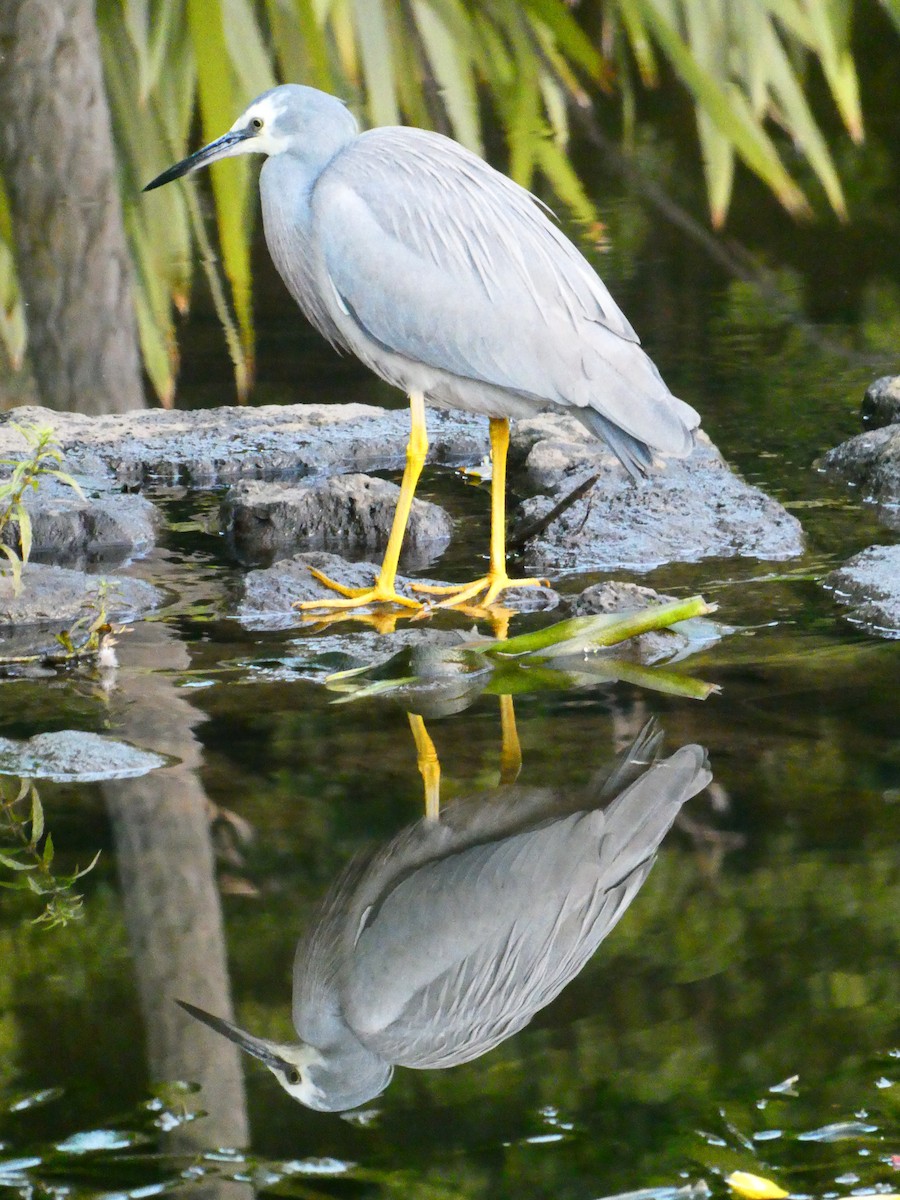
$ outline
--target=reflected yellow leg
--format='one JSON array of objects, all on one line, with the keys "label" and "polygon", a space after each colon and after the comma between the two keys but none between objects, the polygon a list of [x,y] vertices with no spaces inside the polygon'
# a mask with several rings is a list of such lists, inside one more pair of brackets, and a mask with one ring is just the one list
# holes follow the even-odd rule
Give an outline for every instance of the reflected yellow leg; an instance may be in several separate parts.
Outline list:
[{"label": "reflected yellow leg", "polygon": [[417,752],[417,764],[424,783],[425,791],[425,820],[430,821],[438,821],[440,813],[440,764],[434,744],[427,731],[422,717],[416,714],[407,713]]},{"label": "reflected yellow leg", "polygon": [[506,571],[505,530],[506,466],[509,441],[509,421],[504,418],[492,418],[490,422],[491,451],[493,468],[492,477],[490,558],[488,574],[470,584],[441,587],[413,584],[412,589],[421,593],[447,596],[432,608],[450,607],[470,602],[481,593],[485,593],[479,604],[484,607],[490,605],[505,588],[512,587],[546,585],[548,581],[536,578],[511,579]]},{"label": "reflected yellow leg", "polygon": [[294,607],[303,610],[315,609],[346,610],[378,603],[394,604],[413,609],[421,609],[421,602],[396,592],[395,581],[399,558],[417,483],[426,457],[428,446],[423,393],[410,393],[411,432],[407,450],[407,460],[401,484],[401,489],[382,565],[372,588],[351,588],[336,582],[317,570],[311,568],[312,575],[322,583],[346,598],[338,600],[325,599],[295,603]]},{"label": "reflected yellow leg", "polygon": [[500,695],[500,704],[502,739],[500,759],[500,785],[511,785],[517,780],[522,766],[522,753],[517,731],[513,699],[512,695]]}]

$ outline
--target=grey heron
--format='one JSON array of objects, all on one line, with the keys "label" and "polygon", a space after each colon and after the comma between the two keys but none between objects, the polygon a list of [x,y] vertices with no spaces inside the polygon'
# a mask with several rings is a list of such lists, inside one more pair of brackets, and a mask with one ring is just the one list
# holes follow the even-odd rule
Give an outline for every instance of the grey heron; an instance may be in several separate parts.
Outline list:
[{"label": "grey heron", "polygon": [[415,587],[419,593],[446,593],[434,607],[479,601],[489,606],[505,588],[542,582],[509,578],[505,550],[505,494],[509,420],[551,411],[573,413],[592,434],[604,440],[635,478],[648,473],[655,451],[678,457],[689,454],[700,419],[694,408],[673,396],[600,277],[532,195],[450,138],[412,127],[379,127],[361,133],[352,114],[338,98],[306,86],[286,84],[257,96],[228,132],[159,175],[144,190],[150,190],[219,159],[253,152],[268,156],[259,178],[266,241],[279,274],[307,318],[336,348],[355,354],[366,366],[410,396],[411,432],[400,494],[383,562],[372,588],[350,589],[314,570],[313,574],[343,598],[307,603],[298,607],[341,609],[388,603],[416,609],[420,603],[396,589],[397,565],[414,492],[427,451],[424,403],[488,416],[493,464],[489,570],[474,583],[444,588]]}]

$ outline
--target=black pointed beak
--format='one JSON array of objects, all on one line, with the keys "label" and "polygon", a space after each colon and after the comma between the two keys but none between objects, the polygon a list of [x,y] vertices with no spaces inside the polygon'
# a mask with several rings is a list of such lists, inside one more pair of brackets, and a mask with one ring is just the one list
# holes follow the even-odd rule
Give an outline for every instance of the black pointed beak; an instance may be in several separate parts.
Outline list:
[{"label": "black pointed beak", "polygon": [[156,189],[184,175],[221,158],[228,157],[233,146],[257,134],[253,128],[247,126],[240,130],[230,131],[164,171],[143,188],[144,193]]},{"label": "black pointed beak", "polygon": [[176,1000],[177,1004],[187,1013],[222,1035],[246,1052],[265,1063],[268,1067],[283,1070],[290,1065],[277,1053],[275,1044],[253,1037],[224,1019],[213,1015],[187,1002]]}]

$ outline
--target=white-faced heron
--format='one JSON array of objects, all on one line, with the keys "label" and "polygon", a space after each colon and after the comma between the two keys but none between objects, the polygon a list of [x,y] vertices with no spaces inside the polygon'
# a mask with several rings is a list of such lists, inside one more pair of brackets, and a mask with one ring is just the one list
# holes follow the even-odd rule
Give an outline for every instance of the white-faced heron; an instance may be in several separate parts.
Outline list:
[{"label": "white-faced heron", "polygon": [[489,416],[493,467],[489,572],[474,583],[446,589],[417,588],[447,593],[439,604],[492,603],[505,587],[540,582],[508,578],[505,551],[505,482],[510,420],[549,411],[570,412],[610,447],[633,476],[646,475],[656,451],[677,457],[689,454],[700,418],[694,409],[672,395],[601,279],[532,195],[452,140],[418,128],[384,127],[361,133],[353,116],[338,98],[302,85],[282,85],[256,98],[228,132],[155,178],[147,191],[219,159],[250,152],[268,155],[259,179],[266,239],[278,272],[308,319],[336,348],[353,353],[380,377],[409,393],[411,432],[401,492],[382,566],[372,588],[351,589],[312,572],[344,598],[300,607],[352,608],[383,602],[418,608],[418,602],[398,593],[394,579],[414,491],[427,451],[424,402]]},{"label": "white-faced heron", "polygon": [[290,1095],[318,1110],[342,1111],[367,1102],[387,1087],[395,1065],[421,1069],[448,1068],[482,1055],[525,1026],[579,972],[631,903],[650,871],[659,845],[684,803],[712,779],[702,748],[687,745],[665,759],[657,759],[660,736],[648,726],[614,767],[578,797],[517,785],[454,803],[398,834],[390,843],[353,862],[330,890],[294,957],[293,1020],[300,1042],[283,1044],[257,1038],[187,1003],[184,1009],[266,1064]]}]

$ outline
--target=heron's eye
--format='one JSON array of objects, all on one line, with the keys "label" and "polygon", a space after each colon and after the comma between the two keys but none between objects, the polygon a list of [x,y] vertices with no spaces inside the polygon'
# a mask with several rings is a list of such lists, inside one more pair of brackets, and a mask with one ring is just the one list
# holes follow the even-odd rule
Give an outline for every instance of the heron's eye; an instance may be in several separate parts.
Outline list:
[{"label": "heron's eye", "polygon": [[301,1073],[296,1069],[292,1069],[285,1072],[285,1078],[287,1083],[292,1086],[298,1085],[301,1081]]},{"label": "heron's eye", "polygon": [[250,127],[253,131],[258,133],[262,130],[264,123],[261,117],[256,116],[251,119],[249,123]]}]

